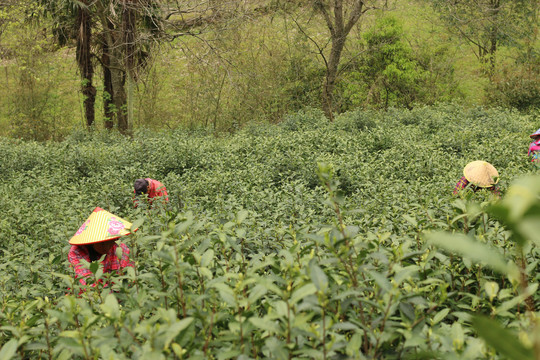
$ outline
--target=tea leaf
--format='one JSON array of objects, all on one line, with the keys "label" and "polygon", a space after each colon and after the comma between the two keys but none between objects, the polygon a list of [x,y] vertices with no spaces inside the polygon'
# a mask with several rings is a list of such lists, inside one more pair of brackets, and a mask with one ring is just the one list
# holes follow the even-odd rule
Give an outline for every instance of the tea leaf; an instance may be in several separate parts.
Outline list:
[{"label": "tea leaf", "polygon": [[[311,262],[310,265],[310,276],[313,283],[317,289],[317,290],[322,291],[324,292],[328,287],[328,279],[326,275],[323,271],[315,262]],[[309,288],[305,290],[307,291],[311,290]]]},{"label": "tea leaf", "polygon": [[533,360],[534,358],[533,352],[529,349],[525,348],[517,339],[517,335],[502,327],[497,321],[481,316],[474,316],[472,322],[473,326],[479,334],[486,342],[486,343],[494,348],[504,356],[509,359],[518,360]]},{"label": "tea leaf", "polygon": [[467,236],[458,234],[436,233],[431,233],[427,235],[427,237],[429,243],[434,245],[459,254],[476,262],[482,263],[503,274],[510,272],[509,266],[501,254],[492,248],[484,244],[474,240]]},{"label": "tea leaf", "polygon": [[8,360],[12,358],[15,354],[17,350],[18,346],[18,340],[16,339],[11,339],[4,344],[0,350],[0,360]]},{"label": "tea leaf", "polygon": [[307,284],[296,290],[292,293],[290,300],[290,304],[293,305],[307,296],[314,294],[317,290],[318,288],[313,284]]}]

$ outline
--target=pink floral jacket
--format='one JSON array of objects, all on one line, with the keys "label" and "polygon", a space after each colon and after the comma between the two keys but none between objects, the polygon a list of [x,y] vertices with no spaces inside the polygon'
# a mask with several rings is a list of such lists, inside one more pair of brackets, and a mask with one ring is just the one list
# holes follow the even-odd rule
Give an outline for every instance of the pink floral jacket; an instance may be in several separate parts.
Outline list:
[{"label": "pink floral jacket", "polygon": [[[540,138],[530,143],[528,151],[528,155],[532,155],[530,154],[533,153],[537,151],[540,151]],[[534,162],[534,159],[533,160]]]},{"label": "pink floral jacket", "polygon": [[[134,263],[129,260],[129,249],[123,242],[118,245],[116,243],[109,251],[102,262],[104,273],[115,272],[120,273],[124,267],[134,267]],[[86,246],[73,245],[70,250],[68,256],[71,265],[75,271],[75,276],[82,285],[86,285],[86,278],[90,276],[92,273],[89,269],[83,268],[81,260],[83,259],[90,262],[90,255]],[[120,259],[116,256],[116,251],[119,245],[123,253]],[[90,286],[95,286],[95,283]]]}]

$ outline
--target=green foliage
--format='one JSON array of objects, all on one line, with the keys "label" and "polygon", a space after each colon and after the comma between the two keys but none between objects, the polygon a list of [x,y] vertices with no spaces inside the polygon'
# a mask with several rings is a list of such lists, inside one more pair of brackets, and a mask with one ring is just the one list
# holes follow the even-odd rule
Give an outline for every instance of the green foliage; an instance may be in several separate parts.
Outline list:
[{"label": "green foliage", "polygon": [[503,67],[501,71],[495,74],[493,82],[487,89],[488,98],[490,102],[499,106],[512,107],[522,111],[528,111],[540,109],[540,60],[535,64],[524,64],[516,63],[512,65]]},{"label": "green foliage", "polygon": [[449,3],[443,0],[429,0],[449,29],[471,45],[470,49],[474,51],[479,60],[483,62],[491,62],[492,70],[494,70],[496,52],[501,45],[507,45],[515,49],[519,47],[525,39],[529,41],[536,41],[536,31],[538,27],[537,2],[529,0],[500,0],[496,2],[488,1],[475,1],[467,0]]},{"label": "green foliage", "polygon": [[378,21],[375,27],[364,35],[367,45],[367,51],[369,55],[366,64],[367,68],[365,72],[369,76],[371,85],[370,92],[374,98],[377,98],[376,103],[384,104],[385,109],[390,105],[403,105],[410,108],[416,97],[419,89],[415,89],[415,85],[423,80],[425,75],[412,56],[411,50],[402,39],[403,35],[402,28],[395,18],[387,17]]},{"label": "green foliage", "polygon": [[457,96],[453,82],[453,63],[448,61],[448,55],[444,46],[434,50],[423,48],[418,53],[414,53],[400,22],[394,17],[384,17],[376,21],[376,25],[364,34],[364,50],[353,70],[345,73],[345,83],[342,90],[342,97],[347,99],[348,107],[371,106],[385,109],[394,106],[411,108],[420,103],[431,103],[449,98],[450,94]]},{"label": "green foliage", "polygon": [[[133,104],[135,128],[168,129],[183,127],[214,130],[218,132],[234,132],[249,124],[275,124],[306,107],[320,108],[320,93],[324,75],[324,63],[319,53],[327,54],[325,22],[304,11],[309,2],[291,4],[281,1],[247,2],[253,13],[230,12],[216,24],[211,24],[195,36],[181,36],[167,46],[152,49],[156,56],[148,62],[148,47],[142,48],[140,54],[144,69],[138,75]],[[367,108],[415,107],[453,101],[475,105],[483,102],[533,111],[537,104],[536,48],[534,12],[517,11],[505,25],[522,28],[521,35],[501,42],[496,53],[502,67],[497,68],[488,87],[476,61],[468,53],[461,42],[439,26],[443,24],[424,0],[396,4],[397,10],[378,20],[380,13],[366,12],[363,24],[353,29],[345,47],[338,78],[335,101],[339,114]],[[5,70],[0,78],[0,134],[36,140],[61,139],[83,124],[83,105],[72,40],[75,31],[68,21],[81,3],[74,1],[7,1],[0,14],[0,56]],[[96,129],[104,128],[104,86],[96,86]],[[48,8],[47,18],[35,16],[42,10],[39,4],[55,5]],[[103,84],[103,74],[98,71],[94,77],[94,84]],[[311,40],[301,33],[294,20],[311,34]],[[146,15],[156,16],[156,8],[150,8]],[[240,18],[227,17],[233,13],[246,15]],[[112,105],[113,112],[126,109]],[[53,39],[66,46],[59,49]],[[320,50],[313,47],[314,41],[320,45]],[[147,17],[139,20],[150,25]],[[505,0],[505,17],[509,9]],[[517,51],[518,63],[513,62]]]},{"label": "green foliage", "polygon": [[483,317],[476,317],[473,321],[473,325],[481,336],[486,339],[486,341],[508,359],[529,359],[531,360],[535,358],[531,349],[525,347],[515,338],[513,333],[500,326],[496,321]]},{"label": "green foliage", "polygon": [[[428,234],[431,243],[461,255],[466,259],[487,266],[510,280],[518,294],[515,299],[508,300],[497,307],[493,303],[496,297],[502,298],[503,292],[499,292],[499,283],[491,281],[484,284],[485,291],[491,305],[490,316],[499,315],[502,321],[506,323],[508,329],[519,329],[520,333],[504,328],[495,320],[476,315],[472,320],[472,325],[481,337],[485,339],[486,343],[495,349],[507,359],[532,359],[538,356],[538,347],[540,343],[540,325],[536,319],[536,294],[538,287],[535,269],[538,263],[536,256],[529,256],[538,253],[537,247],[540,242],[538,236],[540,223],[538,217],[540,195],[539,176],[529,176],[516,181],[509,189],[505,197],[500,202],[483,204],[488,206],[484,214],[477,204],[468,209],[463,208],[464,203],[457,204],[465,211],[461,218],[470,221],[481,216],[484,230],[479,232],[477,225],[474,232],[468,231],[470,227],[465,227],[467,233],[475,235],[476,239],[466,235]],[[491,243],[487,233],[490,229],[485,223],[489,221],[488,214],[506,226],[505,244]],[[506,312],[512,307],[523,302],[526,309],[526,315],[522,317]],[[523,331],[527,331],[531,335],[526,335]],[[504,249],[504,257],[500,250]]]},{"label": "green foliage", "polygon": [[18,18],[5,22],[7,37],[18,45],[11,48],[9,56],[12,66],[6,66],[3,87],[1,116],[9,118],[9,123],[4,123],[2,134],[32,140],[39,140],[60,139],[71,124],[71,118],[68,121],[69,107],[76,103],[78,99],[69,99],[63,90],[58,89],[59,84],[67,79],[63,75],[65,69],[61,63],[57,64],[59,56],[51,52],[50,39],[46,32],[42,31],[39,25],[32,22],[32,15],[40,8],[36,3],[18,5]]},{"label": "green foliage", "polygon": [[310,130],[314,130],[318,128],[323,127],[327,124],[328,120],[322,111],[317,109],[311,108],[306,108],[295,113],[287,115],[282,122],[280,122],[279,126],[288,131]]}]

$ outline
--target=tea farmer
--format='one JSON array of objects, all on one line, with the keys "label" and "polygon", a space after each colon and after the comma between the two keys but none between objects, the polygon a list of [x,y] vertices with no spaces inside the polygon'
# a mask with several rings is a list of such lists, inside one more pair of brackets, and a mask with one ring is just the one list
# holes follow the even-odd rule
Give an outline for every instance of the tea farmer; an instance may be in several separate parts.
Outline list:
[{"label": "tea farmer", "polygon": [[[68,255],[69,261],[75,272],[75,278],[83,285],[87,285],[88,278],[92,273],[89,269],[85,268],[82,261],[91,262],[99,260],[104,254],[105,256],[101,262],[104,273],[122,273],[124,268],[129,267],[134,267],[134,263],[129,260],[129,248],[123,243],[116,244],[116,240],[121,237],[131,233],[131,223],[98,207],[96,207],[90,216],[68,242],[72,245]],[[90,286],[96,286],[95,282]],[[121,249],[121,254],[119,254],[119,249]]]},{"label": "tea farmer", "polygon": [[485,161],[473,161],[466,165],[463,171],[463,176],[457,183],[454,188],[453,194],[456,195],[460,190],[464,189],[468,186],[475,192],[481,189],[487,189],[500,198],[500,191],[497,185],[499,178],[498,172],[494,166]]},{"label": "tea farmer", "polygon": [[[152,204],[154,199],[158,197],[162,198],[166,202],[169,200],[166,188],[162,183],[156,180],[149,178],[139,179],[135,180],[134,185],[134,190],[135,196],[147,194],[150,204]],[[138,199],[134,197],[134,206],[137,207],[138,205]]]},{"label": "tea farmer", "polygon": [[533,142],[529,144],[528,155],[533,157],[531,161],[537,164],[537,166],[540,166],[540,129],[539,129],[534,133],[529,136],[533,139]]}]

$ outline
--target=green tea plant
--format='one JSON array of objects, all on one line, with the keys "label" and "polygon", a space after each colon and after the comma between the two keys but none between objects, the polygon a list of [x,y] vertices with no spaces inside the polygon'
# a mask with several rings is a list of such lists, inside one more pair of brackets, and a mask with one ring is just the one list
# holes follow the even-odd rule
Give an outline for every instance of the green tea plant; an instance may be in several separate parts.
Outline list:
[{"label": "green tea plant", "polygon": [[[0,138],[2,181],[0,185],[0,236],[0,358],[93,359],[103,358],[286,359],[419,359],[497,359],[536,356],[538,256],[536,228],[537,188],[533,180],[516,187],[509,185],[513,180],[537,171],[526,158],[527,136],[537,125],[532,117],[509,111],[443,105],[407,111],[392,109],[386,112],[349,113],[332,123],[320,122],[316,112],[303,111],[290,117],[290,125],[250,127],[232,135],[220,136],[199,131],[139,132],[131,139],[104,133],[76,133],[61,143],[40,143]],[[100,279],[112,285],[88,287],[77,284],[67,258],[70,238],[97,205],[134,223],[140,230],[124,238],[136,267],[119,274],[104,274],[98,262],[88,264],[92,281]],[[482,158],[498,167],[503,198],[500,203],[484,192],[451,195],[465,163]],[[133,208],[133,179],[149,176],[160,180],[168,187],[170,202],[165,206]],[[513,337],[514,341],[501,342],[501,337]]]},{"label": "green tea plant", "polygon": [[[540,355],[540,337],[537,308],[538,299],[537,292],[538,284],[536,279],[538,232],[538,209],[540,197],[539,177],[535,176],[522,179],[511,186],[502,201],[488,204],[483,209],[475,204],[467,208],[463,207],[464,213],[453,220],[463,219],[464,225],[476,222],[473,229],[466,225],[467,235],[429,234],[430,242],[438,246],[461,255],[468,269],[477,272],[477,281],[471,283],[476,289],[476,295],[472,295],[475,289],[467,288],[465,292],[472,297],[472,310],[478,314],[472,317],[472,326],[487,343],[505,357],[512,359],[537,359]],[[491,216],[504,224],[505,231],[501,231],[500,225],[491,225],[486,223]]]}]

